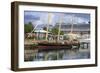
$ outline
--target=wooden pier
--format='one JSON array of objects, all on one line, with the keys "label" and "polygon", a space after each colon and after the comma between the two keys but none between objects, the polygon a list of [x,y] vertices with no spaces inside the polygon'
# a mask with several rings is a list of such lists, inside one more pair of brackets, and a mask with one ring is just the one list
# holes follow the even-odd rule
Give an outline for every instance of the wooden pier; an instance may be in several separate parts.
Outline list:
[{"label": "wooden pier", "polygon": [[80,40],[80,45],[81,45],[83,49],[88,49],[90,44],[90,40]]}]

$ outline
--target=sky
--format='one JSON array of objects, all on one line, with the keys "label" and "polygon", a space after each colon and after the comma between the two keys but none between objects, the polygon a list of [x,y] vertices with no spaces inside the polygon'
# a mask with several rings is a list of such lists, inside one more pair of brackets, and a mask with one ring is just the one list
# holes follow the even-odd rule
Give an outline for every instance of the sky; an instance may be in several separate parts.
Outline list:
[{"label": "sky", "polygon": [[53,27],[56,23],[60,23],[61,20],[61,23],[66,23],[67,24],[68,23],[81,24],[85,23],[86,25],[90,20],[90,14],[80,13],[69,13],[65,12],[67,13],[55,12],[44,12],[38,11],[40,12],[34,11],[24,11],[24,23],[27,24],[28,22],[32,22],[32,23],[35,27],[36,25],[40,26],[38,25],[42,26],[44,24],[48,24],[48,13],[50,16],[49,25],[50,23]]}]

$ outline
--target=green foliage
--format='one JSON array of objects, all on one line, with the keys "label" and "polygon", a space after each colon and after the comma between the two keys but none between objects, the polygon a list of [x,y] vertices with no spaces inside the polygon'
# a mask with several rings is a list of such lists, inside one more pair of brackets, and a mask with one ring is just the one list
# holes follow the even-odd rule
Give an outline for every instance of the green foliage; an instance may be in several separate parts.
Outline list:
[{"label": "green foliage", "polygon": [[53,33],[51,34],[57,35],[58,33],[58,28],[52,28],[51,32]]},{"label": "green foliage", "polygon": [[24,29],[25,33],[31,32],[33,29],[34,28],[31,22],[29,22],[29,23],[24,25]]},{"label": "green foliage", "polygon": [[62,31],[61,30],[60,35],[64,35],[64,32]]},{"label": "green foliage", "polygon": [[43,30],[47,31],[47,27],[43,27]]},{"label": "green foliage", "polygon": [[[59,30],[56,26],[55,28],[52,28],[51,33],[55,35],[57,35]],[[60,31],[60,35],[63,35],[65,33],[62,31]]]}]

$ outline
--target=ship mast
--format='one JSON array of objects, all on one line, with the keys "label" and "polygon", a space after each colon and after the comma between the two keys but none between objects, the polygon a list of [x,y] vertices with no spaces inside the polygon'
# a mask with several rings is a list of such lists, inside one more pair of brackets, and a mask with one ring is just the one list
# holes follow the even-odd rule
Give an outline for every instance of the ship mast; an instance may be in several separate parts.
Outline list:
[{"label": "ship mast", "polygon": [[58,32],[58,36],[57,40],[59,41],[60,37],[61,28],[62,20],[62,16],[60,16],[59,27]]},{"label": "ship mast", "polygon": [[48,31],[51,18],[51,13],[48,13],[48,20],[47,27],[46,38],[45,40],[48,40]]},{"label": "ship mast", "polygon": [[72,14],[71,23],[71,32],[70,32],[72,35],[73,31],[73,18],[74,16]]}]

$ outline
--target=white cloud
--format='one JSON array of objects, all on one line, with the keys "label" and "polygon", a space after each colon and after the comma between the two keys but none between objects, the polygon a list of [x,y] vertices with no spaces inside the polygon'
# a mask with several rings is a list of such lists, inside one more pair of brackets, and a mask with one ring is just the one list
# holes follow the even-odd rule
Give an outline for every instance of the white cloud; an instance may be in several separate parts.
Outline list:
[{"label": "white cloud", "polygon": [[64,22],[67,23],[77,23],[75,24],[80,23],[88,23],[88,20],[84,18],[80,17],[73,15],[75,16],[70,15],[66,15],[65,17],[64,15]]},{"label": "white cloud", "polygon": [[[88,20],[86,18],[82,17],[78,17],[77,15],[73,14],[68,14],[54,13],[50,13],[50,22],[49,23],[53,25],[54,25],[58,22],[59,23],[60,18],[62,15],[62,22],[67,23],[88,23]],[[48,24],[48,13],[46,12],[47,13],[43,12],[44,13],[40,12],[25,12],[25,15],[32,15],[40,17],[40,19],[39,20],[35,20],[31,22],[35,25],[38,24],[39,25],[44,24]]]},{"label": "white cloud", "polygon": [[88,23],[88,21],[84,18],[78,17],[77,20],[78,18],[78,23]]}]

